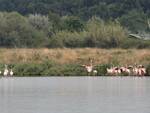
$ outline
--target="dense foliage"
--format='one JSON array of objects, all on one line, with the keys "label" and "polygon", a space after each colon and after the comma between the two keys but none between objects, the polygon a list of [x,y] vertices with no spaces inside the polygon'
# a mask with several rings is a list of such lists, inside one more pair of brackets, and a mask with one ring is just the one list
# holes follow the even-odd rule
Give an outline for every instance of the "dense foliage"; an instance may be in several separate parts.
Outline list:
[{"label": "dense foliage", "polygon": [[150,0],[0,0],[0,47],[104,47],[102,48],[119,47],[127,48],[129,47],[144,48],[150,46],[150,42],[128,39],[128,33],[144,33],[149,34],[150,30],[148,25],[148,21],[150,17]]},{"label": "dense foliage", "polygon": [[[15,76],[23,77],[24,76],[111,76],[111,75],[107,73],[107,68],[110,68],[111,64],[105,64],[97,65],[94,69],[98,70],[97,71],[97,73],[87,73],[87,71],[81,65],[77,64],[62,64],[64,65],[57,64],[53,62],[49,61],[38,64],[31,63],[33,64],[28,63],[18,64],[9,64],[8,67],[12,69],[13,69],[14,75]],[[150,65],[149,65],[145,68],[147,68],[146,72],[147,72],[146,76],[150,76]],[[4,69],[4,65],[2,64],[0,64],[0,69],[3,73]],[[121,73],[123,74],[117,74],[120,76],[129,76],[129,74],[125,73]],[[1,77],[3,75],[1,74],[0,74]]]}]

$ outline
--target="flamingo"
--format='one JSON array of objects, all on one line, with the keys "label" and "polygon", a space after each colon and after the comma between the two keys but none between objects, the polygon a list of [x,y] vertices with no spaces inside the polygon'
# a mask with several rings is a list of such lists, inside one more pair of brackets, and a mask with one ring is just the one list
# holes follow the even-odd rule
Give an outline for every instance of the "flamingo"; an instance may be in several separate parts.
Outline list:
[{"label": "flamingo", "polygon": [[140,70],[136,67],[133,68],[133,73],[134,75],[138,75],[139,71]]},{"label": "flamingo", "polygon": [[116,67],[110,67],[112,68],[107,68],[107,73],[113,75],[113,74],[117,74],[120,73],[119,69]]},{"label": "flamingo", "polygon": [[112,74],[113,73],[113,69],[109,68],[111,69],[107,68],[107,72],[108,74]]},{"label": "flamingo", "polygon": [[93,72],[95,74],[97,74],[97,70],[93,70],[94,66],[93,65],[93,61],[94,60],[90,59],[89,58],[90,62],[88,65],[82,65],[86,70],[88,73],[92,73]]},{"label": "flamingo", "polygon": [[10,76],[14,76],[12,75],[14,74],[11,68],[10,72]]},{"label": "flamingo", "polygon": [[97,74],[99,72],[97,70],[93,70],[93,73]]},{"label": "flamingo", "polygon": [[81,66],[85,67],[85,68],[89,74],[90,73],[91,73],[93,69],[93,66],[91,65],[83,65]]},{"label": "flamingo", "polygon": [[9,72],[7,68],[7,65],[5,65],[4,73],[3,74],[4,76],[8,76],[8,72]]},{"label": "flamingo", "polygon": [[144,76],[146,74],[146,70],[143,65],[139,65],[139,70],[138,68],[139,76]]}]

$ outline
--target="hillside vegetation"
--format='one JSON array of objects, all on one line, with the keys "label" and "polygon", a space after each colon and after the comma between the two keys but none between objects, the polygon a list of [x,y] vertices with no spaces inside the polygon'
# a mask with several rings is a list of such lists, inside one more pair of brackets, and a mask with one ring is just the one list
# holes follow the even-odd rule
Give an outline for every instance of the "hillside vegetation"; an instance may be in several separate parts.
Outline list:
[{"label": "hillside vegetation", "polygon": [[130,38],[129,35],[130,33],[139,34],[149,34],[150,32],[149,24],[150,12],[150,2],[147,0],[20,0],[0,0],[0,47],[19,48],[39,48],[43,47],[54,48],[60,47],[59,48],[67,47],[71,48],[86,47],[111,48],[150,48],[150,41],[145,41],[137,39]]}]

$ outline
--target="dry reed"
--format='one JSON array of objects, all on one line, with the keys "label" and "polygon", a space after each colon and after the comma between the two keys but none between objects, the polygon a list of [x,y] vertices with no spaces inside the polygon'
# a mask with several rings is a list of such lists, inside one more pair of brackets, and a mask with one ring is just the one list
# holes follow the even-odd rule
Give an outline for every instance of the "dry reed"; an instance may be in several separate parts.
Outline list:
[{"label": "dry reed", "polygon": [[1,48],[0,51],[0,63],[8,63],[6,64],[15,63],[42,63],[42,62],[47,60],[51,60],[57,63],[63,64],[72,63],[76,63],[83,64],[88,62],[89,58],[90,58],[94,59],[94,63],[97,64],[104,64],[108,63],[108,64],[127,65],[132,65],[136,63],[139,64],[143,64],[145,65],[150,64],[150,50],[148,49],[140,49],[142,50],[134,49],[106,49],[92,48],[88,48],[80,49],[82,48],[72,49],[67,48],[59,49],[49,49],[45,48],[37,49],[9,49]]}]

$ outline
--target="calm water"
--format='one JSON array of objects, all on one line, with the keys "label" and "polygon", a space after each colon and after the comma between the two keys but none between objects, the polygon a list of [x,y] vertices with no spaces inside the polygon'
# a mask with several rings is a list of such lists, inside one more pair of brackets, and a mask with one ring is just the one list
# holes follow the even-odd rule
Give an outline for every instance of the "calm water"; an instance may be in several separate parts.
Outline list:
[{"label": "calm water", "polygon": [[36,78],[32,77],[28,78],[12,78],[0,78],[0,113],[150,113],[150,78],[146,77],[53,77],[49,78],[49,77],[42,78],[38,77]]}]

